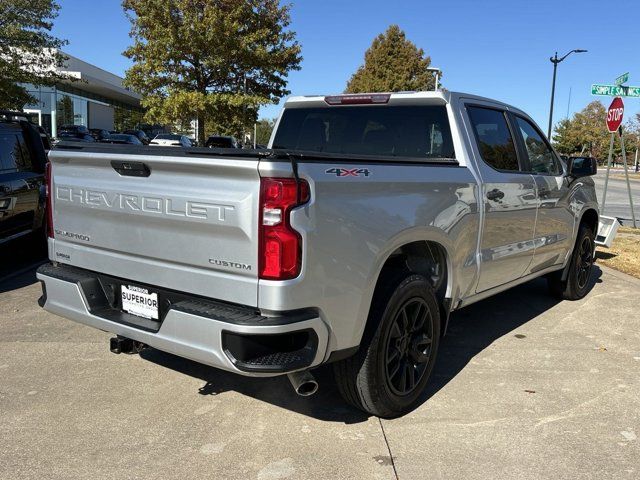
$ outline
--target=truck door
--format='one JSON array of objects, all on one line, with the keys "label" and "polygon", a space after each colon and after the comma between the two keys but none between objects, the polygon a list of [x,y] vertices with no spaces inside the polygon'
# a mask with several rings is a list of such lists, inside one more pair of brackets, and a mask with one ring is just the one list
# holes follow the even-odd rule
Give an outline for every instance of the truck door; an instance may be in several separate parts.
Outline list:
[{"label": "truck door", "polygon": [[535,249],[532,262],[527,273],[532,273],[557,264],[562,264],[571,247],[574,218],[570,204],[570,188],[559,160],[546,140],[534,123],[522,116],[513,114],[511,118],[522,153],[526,158],[528,171],[532,173],[537,186],[538,210],[534,238]]},{"label": "truck door", "polygon": [[480,273],[476,291],[481,292],[504,284],[522,277],[528,269],[533,257],[537,202],[535,181],[532,175],[525,170],[523,160],[516,147],[515,136],[509,123],[506,111],[492,106],[469,104],[466,107],[471,127],[477,166],[482,180],[481,198],[484,203],[484,220],[480,243]]}]

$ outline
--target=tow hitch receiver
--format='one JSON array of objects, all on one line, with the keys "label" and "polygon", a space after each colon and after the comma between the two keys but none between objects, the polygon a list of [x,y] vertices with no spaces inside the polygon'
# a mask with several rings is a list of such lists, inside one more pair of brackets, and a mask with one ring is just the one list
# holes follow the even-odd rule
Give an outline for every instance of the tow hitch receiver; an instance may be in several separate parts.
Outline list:
[{"label": "tow hitch receiver", "polygon": [[128,354],[136,354],[143,350],[143,349],[148,348],[146,344],[121,336],[119,336],[110,338],[110,350],[112,353],[119,354],[123,353]]}]

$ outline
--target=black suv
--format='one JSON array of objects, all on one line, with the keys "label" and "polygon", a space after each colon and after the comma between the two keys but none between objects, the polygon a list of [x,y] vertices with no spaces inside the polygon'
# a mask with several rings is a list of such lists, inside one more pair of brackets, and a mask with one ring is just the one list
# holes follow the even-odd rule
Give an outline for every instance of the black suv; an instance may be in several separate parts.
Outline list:
[{"label": "black suv", "polygon": [[26,120],[25,114],[18,112],[0,111],[0,244],[45,227],[45,171],[47,159],[41,136],[37,127]]}]

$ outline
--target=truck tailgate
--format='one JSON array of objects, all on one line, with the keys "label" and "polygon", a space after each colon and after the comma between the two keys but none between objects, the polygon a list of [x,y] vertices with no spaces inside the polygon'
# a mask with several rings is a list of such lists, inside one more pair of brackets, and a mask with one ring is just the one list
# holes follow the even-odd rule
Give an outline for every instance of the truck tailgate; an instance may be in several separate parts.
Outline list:
[{"label": "truck tailgate", "polygon": [[54,238],[49,245],[49,255],[52,260],[138,282],[250,306],[257,306],[258,207],[260,186],[257,157],[231,158],[192,154],[188,155],[126,154],[56,149],[50,152],[53,176],[53,212]]}]

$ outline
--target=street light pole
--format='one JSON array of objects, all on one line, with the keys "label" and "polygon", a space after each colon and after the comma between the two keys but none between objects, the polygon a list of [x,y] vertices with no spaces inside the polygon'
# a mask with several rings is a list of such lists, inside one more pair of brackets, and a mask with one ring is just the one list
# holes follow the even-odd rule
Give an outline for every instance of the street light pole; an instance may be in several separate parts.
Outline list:
[{"label": "street light pole", "polygon": [[549,119],[548,128],[548,132],[547,136],[550,141],[551,139],[551,134],[553,115],[554,102],[555,92],[555,87],[557,71],[557,65],[565,59],[572,53],[584,53],[588,50],[574,49],[569,52],[560,58],[559,59],[556,51],[554,57],[550,57],[550,60],[553,64],[553,75],[552,86],[551,99]]},{"label": "street light pole", "polygon": [[432,67],[427,67],[427,71],[430,72],[434,72],[435,74],[435,82],[434,91],[437,91],[439,86],[439,79],[441,74],[441,70],[440,68]]}]

